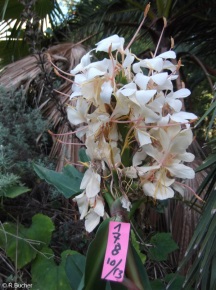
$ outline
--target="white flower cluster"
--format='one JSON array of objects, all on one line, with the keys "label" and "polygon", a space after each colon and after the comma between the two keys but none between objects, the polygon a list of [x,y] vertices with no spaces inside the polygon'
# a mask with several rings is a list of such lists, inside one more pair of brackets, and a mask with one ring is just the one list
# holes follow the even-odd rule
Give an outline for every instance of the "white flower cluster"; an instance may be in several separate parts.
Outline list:
[{"label": "white flower cluster", "polygon": [[[74,76],[71,99],[76,99],[76,107],[68,106],[67,112],[69,121],[74,125],[80,125],[76,133],[79,138],[85,137],[86,154],[91,158],[84,176],[80,188],[83,192],[75,198],[81,214],[81,218],[85,218],[85,225],[88,232],[92,231],[96,227],[100,220],[105,215],[102,189],[107,181],[112,184],[112,171],[114,170],[121,176],[138,181],[145,195],[161,200],[173,197],[175,190],[183,194],[183,188],[176,182],[176,178],[194,178],[194,170],[182,163],[193,161],[194,155],[185,151],[191,143],[193,137],[189,121],[197,118],[194,114],[182,111],[182,99],[190,95],[190,91],[185,88],[175,91],[174,90],[172,81],[177,79],[178,75],[176,73],[178,66],[173,64],[172,60],[176,58],[175,52],[171,50],[148,59],[139,59],[128,49],[124,49],[124,38],[114,35],[96,43],[96,48],[82,57],[81,61],[71,72]],[[93,51],[101,51],[107,53],[108,57],[99,61],[91,62]],[[130,166],[126,166],[122,160],[124,153],[129,147],[132,153]],[[123,202],[129,208],[129,202]]]}]

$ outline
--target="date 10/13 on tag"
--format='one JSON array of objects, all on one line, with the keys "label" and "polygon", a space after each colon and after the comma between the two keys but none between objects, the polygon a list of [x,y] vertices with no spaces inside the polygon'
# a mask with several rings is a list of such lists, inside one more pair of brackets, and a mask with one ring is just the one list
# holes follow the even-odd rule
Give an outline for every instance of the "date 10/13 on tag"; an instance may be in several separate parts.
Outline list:
[{"label": "date 10/13 on tag", "polygon": [[111,221],[109,224],[109,229],[107,246],[105,256],[103,267],[102,275],[101,278],[104,279],[112,281],[121,282],[123,281],[126,261],[127,257],[128,246],[130,230],[130,224],[128,223],[119,222]]}]

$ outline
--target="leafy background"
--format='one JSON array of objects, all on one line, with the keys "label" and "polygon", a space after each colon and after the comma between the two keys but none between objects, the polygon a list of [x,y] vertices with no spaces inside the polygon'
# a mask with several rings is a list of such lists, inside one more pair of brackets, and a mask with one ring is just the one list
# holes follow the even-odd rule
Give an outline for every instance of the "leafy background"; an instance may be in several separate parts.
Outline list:
[{"label": "leafy background", "polygon": [[[1,66],[0,83],[0,147],[0,249],[1,253],[0,268],[0,283],[13,281],[33,283],[36,289],[92,289],[102,283],[102,289],[126,289],[125,286],[102,282],[98,279],[105,241],[106,223],[101,226],[97,233],[87,234],[72,198],[78,191],[81,175],[70,163],[79,160],[83,153],[72,146],[63,144],[76,141],[70,136],[60,138],[61,143],[54,136],[47,133],[48,129],[56,133],[63,133],[73,130],[67,122],[65,109],[72,84],[55,73],[47,58],[47,51],[53,62],[63,70],[68,71],[77,64],[84,53],[103,37],[116,33],[125,37],[128,42],[142,19],[147,1],[119,0],[112,1],[106,0],[60,1],[67,7],[68,14],[63,13],[62,8],[56,0],[0,0],[1,14],[0,51]],[[216,40],[215,11],[216,7],[214,1],[197,0],[179,1],[153,1],[146,21],[132,48],[139,57],[150,57],[150,51],[154,51],[163,25],[163,16],[167,18],[167,27],[161,43],[161,50],[169,50],[172,36],[175,43],[174,48],[183,65],[180,71],[180,78],[193,93],[185,103],[186,110],[192,111],[200,117],[195,129],[196,139],[191,149],[197,157],[193,165],[197,172],[196,179],[189,185],[205,200],[204,204],[196,201],[187,191],[184,200],[177,198],[171,201],[152,203],[147,200],[141,201],[134,205],[132,224],[134,225],[129,256],[134,265],[135,272],[127,272],[130,278],[136,277],[141,286],[145,284],[145,289],[179,289],[216,289],[215,265],[216,261],[215,250],[215,215],[216,197],[215,192],[216,160],[215,123],[216,107],[214,85],[216,73],[215,66]],[[104,243],[97,261],[93,263],[95,256],[94,246],[101,238],[102,232]],[[176,88],[180,87],[182,83],[176,83]],[[40,275],[48,269],[47,275]],[[88,275],[82,276],[88,268]]]}]

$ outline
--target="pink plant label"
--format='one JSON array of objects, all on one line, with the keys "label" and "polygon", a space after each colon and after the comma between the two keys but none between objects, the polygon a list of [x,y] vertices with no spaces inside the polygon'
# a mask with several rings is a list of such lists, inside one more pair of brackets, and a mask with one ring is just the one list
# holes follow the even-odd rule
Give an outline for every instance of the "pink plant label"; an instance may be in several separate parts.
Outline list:
[{"label": "pink plant label", "polygon": [[107,245],[101,278],[104,279],[112,281],[121,282],[123,281],[126,261],[127,256],[128,246],[130,231],[130,224],[128,223],[119,222],[111,221],[109,224],[108,242]]}]

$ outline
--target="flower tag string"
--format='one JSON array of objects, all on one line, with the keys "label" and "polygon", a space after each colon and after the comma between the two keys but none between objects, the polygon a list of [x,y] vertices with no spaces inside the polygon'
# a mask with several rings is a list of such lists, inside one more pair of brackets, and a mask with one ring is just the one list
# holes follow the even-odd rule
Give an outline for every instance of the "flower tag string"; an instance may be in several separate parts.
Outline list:
[{"label": "flower tag string", "polygon": [[107,245],[106,251],[101,278],[104,279],[112,281],[121,282],[123,281],[126,261],[127,256],[128,246],[130,230],[130,224],[128,223],[119,222],[111,221],[109,224],[108,242]]}]

